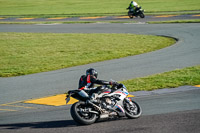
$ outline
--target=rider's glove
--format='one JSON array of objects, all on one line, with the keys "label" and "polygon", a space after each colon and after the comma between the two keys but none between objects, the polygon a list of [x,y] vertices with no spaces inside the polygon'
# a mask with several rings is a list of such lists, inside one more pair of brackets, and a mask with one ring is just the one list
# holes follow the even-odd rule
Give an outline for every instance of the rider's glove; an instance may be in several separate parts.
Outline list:
[{"label": "rider's glove", "polygon": [[118,86],[119,84],[117,82],[111,81],[110,80],[109,84],[114,86]]}]

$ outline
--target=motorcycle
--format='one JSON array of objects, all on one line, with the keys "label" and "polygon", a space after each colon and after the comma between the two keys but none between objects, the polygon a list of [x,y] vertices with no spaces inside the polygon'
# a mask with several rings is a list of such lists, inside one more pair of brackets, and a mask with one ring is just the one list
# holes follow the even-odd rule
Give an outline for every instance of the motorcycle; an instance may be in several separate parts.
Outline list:
[{"label": "motorcycle", "polygon": [[140,16],[140,18],[145,18],[144,11],[141,7],[136,8],[136,10],[134,13],[134,9],[130,7],[128,7],[127,10],[129,10],[128,13],[129,18],[131,18],[131,19],[135,16],[136,17]]},{"label": "motorcycle", "polygon": [[82,125],[87,125],[95,123],[97,121],[101,120],[105,120],[115,118],[127,117],[131,119],[135,119],[140,117],[142,113],[142,110],[139,104],[134,101],[133,97],[129,97],[129,94],[126,88],[123,84],[117,84],[119,85],[107,86],[109,85],[101,86],[101,90],[97,93],[99,94],[93,93],[93,99],[95,100],[91,100],[91,97],[85,91],[81,90],[72,90],[68,91],[68,93],[66,97],[66,103],[70,102],[70,97],[72,97],[80,101],[74,103],[71,107],[70,111],[71,115],[75,122],[76,122]]}]

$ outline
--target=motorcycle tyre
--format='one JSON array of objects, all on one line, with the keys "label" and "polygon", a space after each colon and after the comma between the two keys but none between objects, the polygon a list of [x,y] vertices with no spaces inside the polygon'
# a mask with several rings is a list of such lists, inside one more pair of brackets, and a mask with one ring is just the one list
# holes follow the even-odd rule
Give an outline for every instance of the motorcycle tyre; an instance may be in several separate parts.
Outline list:
[{"label": "motorcycle tyre", "polygon": [[128,15],[130,19],[133,19],[134,16],[133,15],[131,12],[128,12]]},{"label": "motorcycle tyre", "polygon": [[145,16],[142,12],[139,16],[141,17],[139,18],[145,18]]},{"label": "motorcycle tyre", "polygon": [[82,125],[88,125],[92,124],[96,121],[97,117],[96,114],[92,114],[92,118],[90,119],[85,119],[79,115],[78,110],[77,112],[77,107],[82,104],[85,104],[85,102],[78,102],[74,103],[71,107],[71,110],[70,111],[71,115],[75,122],[76,122]]},{"label": "motorcycle tyre", "polygon": [[130,17],[128,18],[133,19],[133,16],[131,15],[128,16]]},{"label": "motorcycle tyre", "polygon": [[[133,104],[135,104],[137,107],[139,111],[138,112],[136,115],[133,115],[129,113],[128,110],[126,110],[126,108],[124,108],[125,109],[125,113],[128,118],[130,118],[130,119],[135,119],[140,117],[142,113],[142,109],[139,104],[134,101],[132,99],[131,100],[133,102]],[[125,101],[124,101],[125,102]],[[125,107],[125,106],[124,107]]]}]

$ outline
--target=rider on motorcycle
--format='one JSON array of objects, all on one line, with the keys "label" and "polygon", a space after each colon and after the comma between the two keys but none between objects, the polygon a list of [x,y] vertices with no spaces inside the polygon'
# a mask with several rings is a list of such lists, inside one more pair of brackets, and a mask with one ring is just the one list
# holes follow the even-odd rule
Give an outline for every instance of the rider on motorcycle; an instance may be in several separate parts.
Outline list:
[{"label": "rider on motorcycle", "polygon": [[131,2],[128,8],[126,9],[133,9],[134,14],[136,10],[140,8],[140,7],[135,1],[131,1]]},{"label": "rider on motorcycle", "polygon": [[82,75],[79,81],[79,90],[83,90],[89,94],[89,96],[92,96],[93,93],[97,93],[102,89],[101,85],[100,87],[96,87],[94,86],[95,84],[102,85],[115,85],[119,84],[117,82],[107,81],[97,79],[98,73],[94,68],[90,68],[86,70],[86,75]]}]

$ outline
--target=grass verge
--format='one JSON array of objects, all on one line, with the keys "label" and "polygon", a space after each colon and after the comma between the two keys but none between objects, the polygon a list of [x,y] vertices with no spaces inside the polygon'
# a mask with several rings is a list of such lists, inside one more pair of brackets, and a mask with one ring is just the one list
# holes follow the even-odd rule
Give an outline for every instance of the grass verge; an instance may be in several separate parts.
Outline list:
[{"label": "grass verge", "polygon": [[200,19],[191,19],[189,20],[177,20],[163,21],[154,21],[148,22],[146,23],[153,24],[159,24],[172,23],[200,23]]},{"label": "grass verge", "polygon": [[168,88],[174,88],[179,86],[190,85],[196,85],[200,84],[200,65],[197,66],[189,67],[182,69],[178,69],[173,71],[157,74],[145,77],[132,79],[131,80],[123,81],[121,82],[126,85],[126,86],[130,92],[137,91],[149,91],[157,89]]},{"label": "grass verge", "polygon": [[140,54],[160,49],[171,45],[175,43],[175,39],[157,36],[145,35],[123,34],[74,34],[52,33],[0,33],[1,38],[0,39],[0,76],[3,77],[15,76],[28,74],[60,69],[89,63],[119,58],[129,56]]}]

